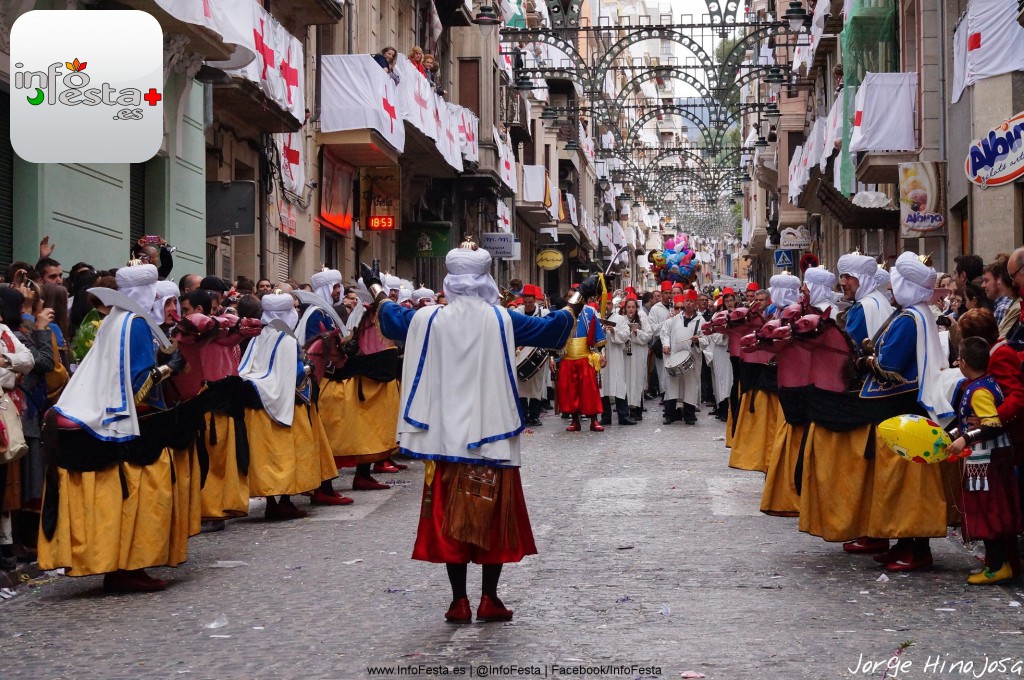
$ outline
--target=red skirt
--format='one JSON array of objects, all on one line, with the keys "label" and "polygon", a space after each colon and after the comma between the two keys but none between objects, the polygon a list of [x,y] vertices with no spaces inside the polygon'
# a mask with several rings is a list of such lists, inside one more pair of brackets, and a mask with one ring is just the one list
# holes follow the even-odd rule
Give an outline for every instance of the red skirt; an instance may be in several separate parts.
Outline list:
[{"label": "red skirt", "polygon": [[1011,449],[1003,448],[994,451],[987,471],[988,491],[972,491],[967,489],[968,475],[962,471],[963,479],[961,485],[960,502],[963,518],[962,533],[965,540],[991,540],[1015,535],[1022,531],[1022,515],[1017,475]]},{"label": "red skirt", "polygon": [[444,522],[447,491],[442,480],[447,463],[437,462],[431,486],[425,484],[419,524],[412,559],[436,563],[466,564],[470,562],[481,564],[501,564],[521,561],[524,556],[537,554],[518,468],[505,468],[502,475],[513,474],[513,512],[516,520],[518,545],[514,547],[503,544],[500,538],[501,533],[497,521],[492,521],[490,547],[487,551],[478,546],[453,539],[441,530]]},{"label": "red skirt", "polygon": [[592,416],[603,413],[601,397],[598,387],[596,374],[593,367],[587,358],[578,359],[562,359],[559,369],[557,384],[557,405],[560,413],[580,413],[586,416]]}]

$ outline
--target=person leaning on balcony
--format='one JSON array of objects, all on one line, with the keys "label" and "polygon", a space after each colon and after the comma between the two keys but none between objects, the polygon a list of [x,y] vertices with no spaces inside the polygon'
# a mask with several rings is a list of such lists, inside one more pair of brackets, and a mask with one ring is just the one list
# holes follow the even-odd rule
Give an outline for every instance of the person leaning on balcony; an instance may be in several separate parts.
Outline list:
[{"label": "person leaning on balcony", "polygon": [[412,65],[425,77],[427,77],[424,61],[424,52],[421,46],[414,46],[410,51],[407,56]]},{"label": "person leaning on balcony", "polygon": [[394,47],[388,46],[381,50],[378,54],[372,55],[374,59],[389,75],[396,85],[400,82],[400,78],[398,74],[394,69],[395,61],[397,57],[397,51]]},{"label": "person leaning on balcony", "polygon": [[444,97],[446,93],[442,85],[440,75],[440,65],[433,54],[425,54],[423,58],[423,63],[426,77],[433,87],[435,93],[439,96]]}]

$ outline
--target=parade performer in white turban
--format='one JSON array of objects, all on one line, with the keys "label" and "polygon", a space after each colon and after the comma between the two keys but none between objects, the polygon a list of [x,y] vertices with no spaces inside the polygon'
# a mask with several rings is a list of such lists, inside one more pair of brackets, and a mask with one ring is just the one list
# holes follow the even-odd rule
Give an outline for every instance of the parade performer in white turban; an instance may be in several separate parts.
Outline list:
[{"label": "parade performer in white turban", "polygon": [[837,276],[822,266],[816,266],[807,268],[804,274],[804,284],[808,297],[808,304],[822,312],[829,310],[831,318],[835,318],[839,311],[835,302],[836,298],[835,289],[837,281]]},{"label": "parade performer in white turban", "polygon": [[324,480],[338,476],[330,452],[330,444],[312,399],[311,370],[301,359],[299,344],[294,336],[271,325],[275,321],[282,321],[290,331],[299,321],[294,299],[290,294],[272,293],[262,297],[264,330],[247,347],[238,371],[240,378],[250,384],[255,392],[246,405],[245,422],[250,448],[248,475],[250,497],[267,497],[266,518],[271,520],[304,518],[307,513],[294,505],[288,497],[318,488]]},{"label": "parade performer in white turban", "polygon": [[586,280],[565,309],[537,318],[506,311],[499,303],[499,289],[490,275],[491,255],[467,241],[446,256],[448,272],[443,285],[450,304],[413,311],[387,302],[380,282],[364,264],[363,279],[379,304],[380,329],[387,336],[406,345],[407,356],[402,377],[401,419],[398,426],[401,449],[406,455],[426,461],[424,494],[413,558],[446,565],[454,599],[445,616],[450,623],[470,623],[472,615],[466,589],[467,564],[472,561],[483,565],[483,590],[476,618],[483,621],[508,621],[513,614],[496,595],[503,563],[517,562],[536,551],[520,480],[520,433],[526,428],[518,400],[513,353],[515,346],[559,348],[568,340],[585,297],[596,293],[596,277]]},{"label": "parade performer in white turban", "polygon": [[184,499],[175,494],[175,483],[189,487],[192,480],[174,477],[171,447],[185,446],[198,429],[176,418],[152,427],[140,425],[140,414],[164,408],[157,384],[172,374],[168,366],[157,367],[156,340],[162,334],[150,317],[156,298],[157,268],[151,264],[120,268],[116,275],[119,292],[129,299],[125,304],[140,314],[115,304],[101,324],[92,346],[47,418],[48,437],[54,444],[54,463],[48,471],[38,548],[40,566],[45,569],[66,568],[69,576],[105,574],[104,589],[112,591],[150,591],[164,589],[167,581],[150,577],[144,569],[161,565],[174,566],[184,559],[184,546],[177,545],[171,523],[175,512],[188,517],[191,509],[176,506]]},{"label": "parade performer in white turban", "polygon": [[[847,408],[836,407],[836,416],[844,412],[850,417],[817,420],[810,425],[804,459],[804,478],[801,496],[800,530],[830,541],[844,541],[844,551],[855,554],[885,552],[889,546],[888,540],[863,536],[870,516],[871,491],[875,470],[874,428],[880,416],[867,408],[869,402],[851,400]],[[852,304],[838,317],[859,353],[872,351],[871,344],[893,313],[893,308],[879,286],[888,284],[888,274],[878,266],[874,258],[856,252],[841,256],[836,264],[844,299]],[[890,400],[901,401],[894,395],[889,395]],[[869,404],[875,406],[883,402],[874,401]],[[895,402],[891,409],[899,408]]]},{"label": "parade performer in white turban", "polygon": [[[937,274],[912,252],[904,252],[897,260],[890,274],[894,297],[901,310],[884,331],[878,341],[874,356],[868,356],[859,362],[868,370],[868,377],[860,395],[865,398],[875,398],[889,394],[908,394],[914,397],[920,413],[945,426],[954,416],[954,409],[950,402],[952,391],[950,383],[963,375],[958,371],[951,371],[941,345],[934,315],[929,306]],[[911,571],[929,568],[933,565],[928,538],[946,536],[947,511],[940,465],[909,464],[878,440],[872,491],[868,537],[899,539],[894,547],[875,557],[891,571]]]}]

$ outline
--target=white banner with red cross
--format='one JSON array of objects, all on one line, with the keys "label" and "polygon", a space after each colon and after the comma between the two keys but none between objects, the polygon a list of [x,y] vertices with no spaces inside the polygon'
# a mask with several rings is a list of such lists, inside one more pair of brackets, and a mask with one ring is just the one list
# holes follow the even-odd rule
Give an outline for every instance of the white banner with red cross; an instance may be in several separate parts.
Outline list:
[{"label": "white banner with red cross", "polygon": [[438,132],[437,146],[445,160],[451,167],[460,172],[463,168],[461,149],[459,140],[458,121],[456,113],[444,99],[438,95],[435,95],[435,116]]},{"label": "white banner with red cross", "polygon": [[497,211],[497,225],[500,230],[506,233],[512,233],[511,216],[511,211],[505,202],[501,200],[496,201]]},{"label": "white banner with red cross", "polygon": [[436,112],[436,97],[433,85],[413,65],[405,55],[398,55],[395,65],[395,69],[400,78],[397,94],[402,117],[429,138],[438,141],[439,135]]},{"label": "white banner with red cross", "polygon": [[349,130],[374,129],[400,154],[405,149],[405,130],[398,106],[397,87],[392,80],[370,55],[354,55],[323,55],[321,64],[322,74],[321,131],[325,133]]},{"label": "white banner with red cross", "polygon": [[505,139],[501,134],[496,127],[492,127],[492,131],[493,139],[497,147],[498,155],[499,174],[502,181],[511,189],[513,193],[517,193],[516,179],[515,160],[511,147],[505,143]]},{"label": "white banner with red cross", "polygon": [[872,73],[868,72],[856,94],[854,124],[849,147],[850,152],[893,151],[914,151],[917,147],[915,120],[918,76],[917,72],[897,73]]},{"label": "white banner with red cross", "polygon": [[1018,8],[1015,0],[972,0],[967,10],[967,14],[956,29],[953,42],[954,62],[952,85],[952,103],[958,102],[965,88],[980,80],[1024,69],[1024,28],[1017,21]]},{"label": "white banner with red cross", "polygon": [[467,108],[450,104],[458,113],[458,122],[457,129],[459,137],[461,152],[466,161],[479,162],[479,120],[475,114]]},{"label": "white banner with red cross", "polygon": [[296,133],[274,134],[273,136],[280,160],[280,166],[281,180],[285,189],[301,197],[305,187],[305,178],[303,146],[304,136],[301,131]]}]

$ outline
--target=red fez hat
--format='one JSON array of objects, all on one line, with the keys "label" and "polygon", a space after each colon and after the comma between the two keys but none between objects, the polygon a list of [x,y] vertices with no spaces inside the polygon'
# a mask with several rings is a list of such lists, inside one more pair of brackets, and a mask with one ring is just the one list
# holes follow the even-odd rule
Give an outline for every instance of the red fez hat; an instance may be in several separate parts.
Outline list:
[{"label": "red fez hat", "polygon": [[730,287],[726,287],[721,291],[721,295],[724,297],[726,295],[735,295],[735,291]]},{"label": "red fez hat", "polygon": [[667,292],[672,290],[672,282],[670,281],[663,281],[661,284],[661,291],[663,292]]},{"label": "red fez hat", "polygon": [[638,300],[637,296],[632,289],[628,289],[625,297],[625,301],[631,300],[636,301]]},{"label": "red fez hat", "polygon": [[629,294],[636,296],[636,292],[635,288],[630,286],[625,289],[626,293]]},{"label": "red fez hat", "polygon": [[760,289],[759,285],[755,282],[750,282],[746,287],[746,291],[756,291],[760,290]]},{"label": "red fez hat", "polygon": [[686,300],[685,296],[681,294],[673,296],[673,304],[683,304]]},{"label": "red fez hat", "polygon": [[580,285],[579,283],[575,283],[570,287],[573,289],[577,289],[581,286]]},{"label": "red fez hat", "polygon": [[692,289],[687,289],[683,294],[684,299],[688,301],[696,301],[698,298],[698,294],[696,290]]},{"label": "red fez hat", "polygon": [[543,293],[539,287],[532,284],[527,284],[523,286],[522,296],[531,296],[537,298],[543,297]]}]

